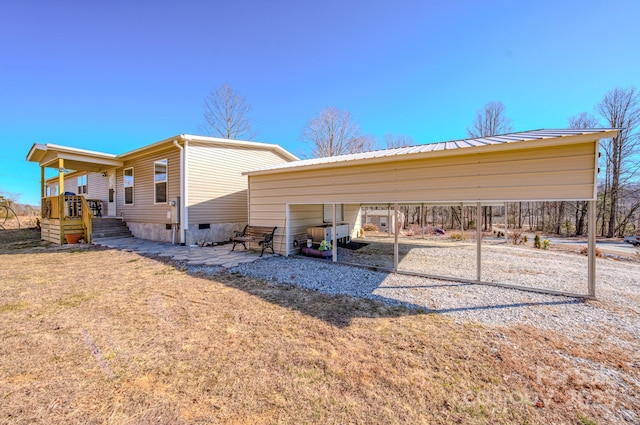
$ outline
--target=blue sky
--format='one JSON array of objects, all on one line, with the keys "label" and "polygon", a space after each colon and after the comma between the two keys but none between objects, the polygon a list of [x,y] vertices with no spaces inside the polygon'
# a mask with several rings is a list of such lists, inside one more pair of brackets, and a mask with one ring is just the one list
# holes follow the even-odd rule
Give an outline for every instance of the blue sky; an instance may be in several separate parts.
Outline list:
[{"label": "blue sky", "polygon": [[39,167],[24,159],[33,143],[52,143],[118,154],[182,133],[198,133],[204,98],[212,88],[228,83],[251,103],[257,141],[276,143],[300,156],[307,150],[299,140],[301,129],[323,108],[331,106],[350,111],[363,131],[381,140],[386,133],[409,135],[418,143],[464,138],[477,110],[490,100],[502,100],[516,130],[566,127],[568,117],[593,108],[608,90],[617,87],[640,87],[640,2],[636,0],[580,1],[407,1],[203,1],[59,1],[4,0],[0,6],[0,127],[2,131],[0,193],[19,195],[19,202],[39,204]]}]

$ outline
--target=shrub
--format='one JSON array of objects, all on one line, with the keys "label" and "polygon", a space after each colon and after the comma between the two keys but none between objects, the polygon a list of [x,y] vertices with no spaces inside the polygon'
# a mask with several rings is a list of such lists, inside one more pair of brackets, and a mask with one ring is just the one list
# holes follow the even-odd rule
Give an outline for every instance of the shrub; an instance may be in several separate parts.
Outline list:
[{"label": "shrub", "polygon": [[407,236],[417,236],[422,234],[422,228],[421,226],[416,224],[412,224],[406,229],[405,230],[404,234]]},{"label": "shrub", "polygon": [[519,229],[515,229],[509,234],[509,238],[508,238],[511,243],[515,245],[519,245],[526,241],[527,240],[523,240],[527,237],[525,235],[523,238],[522,231]]},{"label": "shrub", "polygon": [[528,241],[528,238],[525,234],[523,237],[523,242],[525,245]]},{"label": "shrub", "polygon": [[[596,247],[595,254],[596,252],[596,257],[603,258],[604,258],[604,254],[601,249]],[[588,254],[588,246],[583,246],[580,251],[581,254],[587,256]]]},{"label": "shrub", "polygon": [[541,240],[539,235],[536,234],[534,240],[534,248],[540,249],[542,248],[541,244]]},{"label": "shrub", "polygon": [[465,239],[462,233],[457,232],[455,233],[451,233],[449,237],[450,237],[450,239],[457,241],[461,241]]},{"label": "shrub", "polygon": [[550,241],[548,239],[544,239],[542,242],[543,246],[541,247],[545,250],[548,250],[550,246]]},{"label": "shrub", "polygon": [[362,228],[365,231],[378,231],[379,229],[377,226],[371,223],[367,223],[363,225]]}]

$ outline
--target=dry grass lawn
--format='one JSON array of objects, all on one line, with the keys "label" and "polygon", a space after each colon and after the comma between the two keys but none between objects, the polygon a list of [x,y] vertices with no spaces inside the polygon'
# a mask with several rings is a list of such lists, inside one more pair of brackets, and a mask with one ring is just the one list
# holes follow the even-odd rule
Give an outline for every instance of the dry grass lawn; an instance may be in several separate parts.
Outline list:
[{"label": "dry grass lawn", "polygon": [[[600,346],[577,342],[531,328],[490,328],[468,323],[456,323],[442,316],[389,308],[381,304],[344,297],[334,297],[230,274],[213,277],[190,275],[169,264],[128,252],[82,247],[38,247],[39,242],[25,238],[28,232],[0,232],[0,396],[0,423],[15,424],[272,424],[330,423],[379,424],[411,423],[446,424],[520,423],[525,424],[561,423],[574,424],[610,423],[621,408],[640,415],[637,403],[639,371],[632,354],[619,349],[604,352]],[[622,370],[619,387],[593,377],[593,368]]]}]

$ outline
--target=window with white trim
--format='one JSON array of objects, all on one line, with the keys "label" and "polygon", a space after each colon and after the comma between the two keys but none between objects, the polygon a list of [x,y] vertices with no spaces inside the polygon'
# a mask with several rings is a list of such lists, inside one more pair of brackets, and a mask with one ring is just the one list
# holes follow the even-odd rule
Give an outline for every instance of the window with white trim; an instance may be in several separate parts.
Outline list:
[{"label": "window with white trim", "polygon": [[87,181],[88,183],[87,175],[81,175],[83,176],[78,176],[77,181],[77,193],[78,195],[83,194],[88,194],[88,189],[87,191],[88,186]]},{"label": "window with white trim", "polygon": [[167,158],[159,161],[154,162],[154,181],[155,203],[166,203],[167,201],[168,182],[167,173]]},{"label": "window with white trim", "polygon": [[125,205],[132,205],[134,202],[134,173],[133,168],[127,168],[123,170],[124,202]]}]

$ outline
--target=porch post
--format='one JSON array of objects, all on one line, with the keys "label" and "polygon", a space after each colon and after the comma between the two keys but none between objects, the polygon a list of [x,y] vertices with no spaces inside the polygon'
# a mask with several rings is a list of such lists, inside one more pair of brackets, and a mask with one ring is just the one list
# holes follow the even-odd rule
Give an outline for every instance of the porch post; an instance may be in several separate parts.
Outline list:
[{"label": "porch post", "polygon": [[60,158],[58,160],[58,165],[59,177],[58,182],[59,180],[59,195],[63,195],[65,191],[64,184],[64,159]]},{"label": "porch post", "polygon": [[[58,204],[59,220],[64,220],[65,216],[65,201],[64,195],[65,191],[64,182],[64,159],[60,158],[58,160],[58,166],[59,176],[58,180],[59,190],[58,197],[59,201]],[[62,244],[63,236],[61,231],[61,242]]]},{"label": "porch post", "polygon": [[41,166],[40,167],[40,183],[41,201],[42,203],[42,198],[46,197],[45,196],[45,167]]},{"label": "porch post", "polygon": [[588,293],[589,297],[596,298],[596,222],[596,201],[590,200],[588,203],[588,277]]}]

